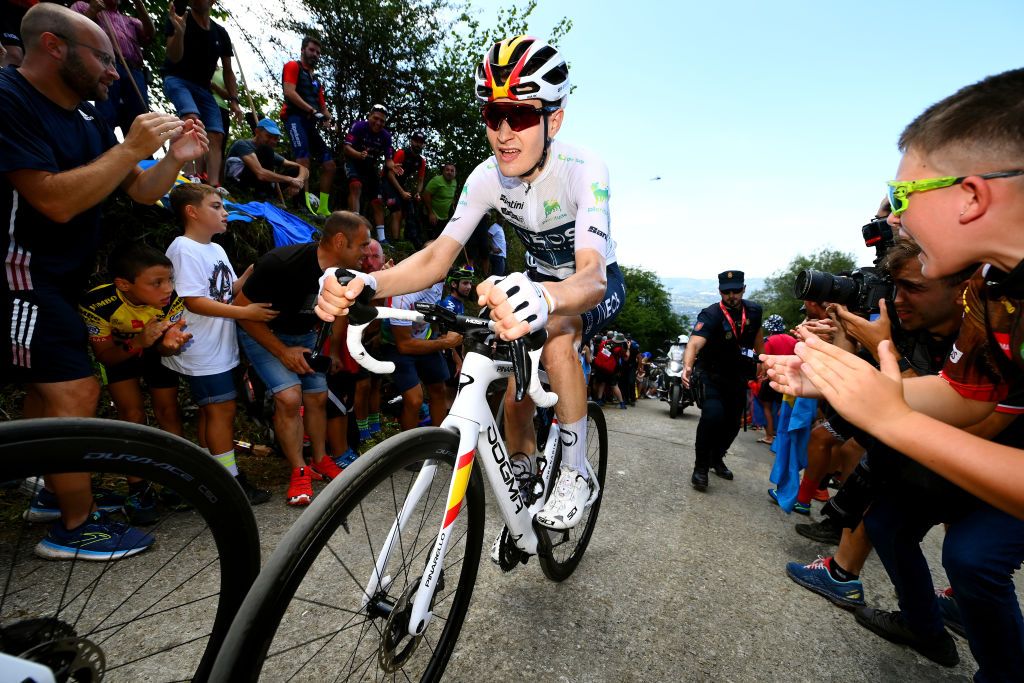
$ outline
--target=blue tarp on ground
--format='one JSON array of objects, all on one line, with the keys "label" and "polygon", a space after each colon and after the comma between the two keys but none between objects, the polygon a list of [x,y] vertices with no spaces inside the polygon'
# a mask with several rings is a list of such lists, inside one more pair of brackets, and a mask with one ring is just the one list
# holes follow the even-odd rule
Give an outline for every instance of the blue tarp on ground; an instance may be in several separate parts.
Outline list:
[{"label": "blue tarp on ground", "polygon": [[[256,218],[264,218],[273,228],[275,247],[287,245],[312,242],[316,228],[287,211],[267,202],[250,202],[242,205],[225,199],[225,207],[229,209],[228,222],[238,221],[249,222]],[[144,170],[157,163],[154,159],[140,161],[139,166]],[[158,203],[169,210],[170,206],[168,195],[165,194]],[[189,181],[184,175],[179,175],[175,182],[175,186]]]},{"label": "blue tarp on ground", "polygon": [[254,218],[264,218],[273,228],[275,247],[311,242],[316,228],[294,215],[272,204],[265,202],[251,202],[244,204],[238,204],[231,202],[225,202],[226,206],[231,209],[236,209],[232,213],[239,216],[235,218],[229,216],[229,220],[239,220],[250,221]]},{"label": "blue tarp on ground", "polygon": [[792,512],[796,501],[800,483],[800,472],[807,467],[807,445],[817,410],[817,403],[815,399],[796,398],[792,406],[789,400],[783,400],[778,422],[777,433],[771,448],[777,454],[769,480],[776,485],[779,506],[788,513]]}]

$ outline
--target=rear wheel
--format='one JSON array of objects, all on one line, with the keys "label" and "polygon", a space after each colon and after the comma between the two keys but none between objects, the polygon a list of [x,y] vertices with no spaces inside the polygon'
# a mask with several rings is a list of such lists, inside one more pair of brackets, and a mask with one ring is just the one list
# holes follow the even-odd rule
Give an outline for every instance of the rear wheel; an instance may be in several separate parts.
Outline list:
[{"label": "rear wheel", "polygon": [[[205,680],[232,619],[259,570],[259,541],[255,520],[244,493],[223,466],[185,440],[149,427],[118,421],[76,418],[48,418],[0,423],[0,482],[8,482],[0,494],[0,650],[50,666],[61,680],[139,681],[144,680]],[[115,502],[126,490],[125,475],[138,476],[158,486],[154,523],[141,528],[156,540],[144,551],[115,561],[85,561],[88,544],[83,537],[73,538],[80,548],[68,560],[57,561],[38,558],[33,549],[48,534],[49,524],[29,523],[28,518],[59,525],[60,511],[37,497],[45,475],[91,472],[94,482],[113,492],[95,500],[111,510],[101,520],[107,527],[91,527],[88,540],[103,540],[104,533],[124,528],[125,518]]]},{"label": "rear wheel", "polygon": [[[583,518],[576,526],[564,531],[556,531],[534,524],[540,541],[538,560],[545,576],[554,581],[563,581],[573,573],[583,557],[595,528],[603,497],[608,453],[607,429],[603,412],[596,404],[590,402],[587,411],[587,458],[601,488],[598,498],[585,510]],[[555,460],[551,486],[561,466],[561,446]]]},{"label": "rear wheel", "polygon": [[[411,608],[422,575],[430,563],[435,540],[446,511],[447,495],[457,456],[458,436],[448,430],[429,427],[406,431],[383,442],[364,455],[319,494],[280,543],[244,602],[222,649],[212,676],[218,680],[246,681],[321,680],[370,681],[438,681],[444,673],[468,609],[481,554],[484,518],[482,478],[472,470],[465,496],[451,528],[451,536],[432,606],[433,619],[421,635],[414,638],[407,634]],[[393,523],[401,512],[408,514],[406,526],[391,546],[391,553],[374,594],[365,594]],[[410,495],[414,482],[428,462],[437,467],[427,489],[417,498]]]}]

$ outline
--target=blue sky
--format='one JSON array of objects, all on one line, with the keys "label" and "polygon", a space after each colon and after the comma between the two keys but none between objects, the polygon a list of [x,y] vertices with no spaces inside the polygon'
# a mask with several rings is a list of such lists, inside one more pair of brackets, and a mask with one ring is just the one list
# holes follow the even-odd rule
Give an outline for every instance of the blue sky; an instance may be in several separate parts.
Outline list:
[{"label": "blue sky", "polygon": [[[569,15],[575,25],[559,46],[570,61],[570,77],[578,87],[570,99],[559,139],[592,149],[604,157],[610,168],[612,227],[621,263],[646,267],[664,277],[710,277],[727,267],[763,277],[786,265],[793,256],[827,246],[853,252],[861,263],[869,263],[873,252],[862,245],[859,227],[873,214],[899,161],[895,143],[902,128],[928,105],[985,76],[1022,65],[1021,30],[1024,25],[1024,2],[974,0],[970,3],[936,0],[926,3],[802,1],[713,3],[593,0],[541,0],[529,27],[533,35],[544,38],[558,19]],[[507,2],[475,2],[486,21]],[[234,11],[242,0],[225,0],[224,7]],[[256,71],[241,50],[247,74]]]}]

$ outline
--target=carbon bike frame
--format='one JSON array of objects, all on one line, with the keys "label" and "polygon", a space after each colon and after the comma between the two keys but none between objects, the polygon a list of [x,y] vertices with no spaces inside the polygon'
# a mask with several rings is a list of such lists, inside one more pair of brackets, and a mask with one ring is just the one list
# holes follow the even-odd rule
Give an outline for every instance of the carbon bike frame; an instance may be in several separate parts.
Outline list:
[{"label": "carbon bike frame", "polygon": [[[447,548],[455,522],[463,504],[473,465],[478,453],[486,480],[497,496],[499,510],[512,540],[520,550],[529,555],[537,555],[538,539],[532,518],[546,503],[543,496],[528,507],[521,498],[506,448],[485,398],[490,383],[512,374],[511,365],[470,350],[465,357],[461,370],[458,393],[450,412],[440,426],[460,436],[456,462],[449,487],[444,518],[415,595],[408,631],[413,638],[423,633],[431,618],[430,608]],[[429,459],[420,470],[384,543],[364,592],[364,603],[382,587],[386,588],[392,579],[385,572],[392,550],[396,547],[401,531],[433,481],[437,466]],[[391,372],[393,368],[368,356],[360,342],[363,325],[349,325],[348,342],[353,358],[367,369],[376,372]],[[551,407],[557,400],[557,395],[543,390],[538,377],[540,350],[529,352],[532,369],[529,395],[539,407]],[[543,490],[548,491],[559,439],[558,418],[554,418],[542,455],[548,464],[543,473]],[[378,308],[378,317],[424,322],[423,314],[402,309]],[[591,502],[599,495],[596,476],[591,469],[591,479],[595,484]],[[564,532],[550,531],[557,537]]]}]

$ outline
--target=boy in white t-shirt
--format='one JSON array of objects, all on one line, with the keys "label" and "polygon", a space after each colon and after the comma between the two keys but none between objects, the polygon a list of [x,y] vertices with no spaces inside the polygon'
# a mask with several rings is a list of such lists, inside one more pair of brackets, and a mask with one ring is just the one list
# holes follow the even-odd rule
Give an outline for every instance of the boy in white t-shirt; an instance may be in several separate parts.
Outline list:
[{"label": "boy in white t-shirt", "polygon": [[270,492],[253,487],[238,470],[235,460],[233,430],[236,407],[236,393],[232,370],[239,364],[239,358],[234,319],[269,321],[278,314],[266,304],[254,303],[244,307],[231,305],[232,300],[251,270],[237,278],[224,249],[212,241],[212,236],[227,231],[227,214],[221,197],[212,186],[200,184],[182,184],[170,191],[171,208],[184,228],[184,234],[173,241],[165,253],[174,265],[176,291],[184,303],[186,327],[193,339],[178,355],[163,357],[162,362],[187,378],[193,399],[199,407],[198,442],[235,476],[253,506],[265,502],[270,498]]}]

